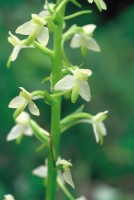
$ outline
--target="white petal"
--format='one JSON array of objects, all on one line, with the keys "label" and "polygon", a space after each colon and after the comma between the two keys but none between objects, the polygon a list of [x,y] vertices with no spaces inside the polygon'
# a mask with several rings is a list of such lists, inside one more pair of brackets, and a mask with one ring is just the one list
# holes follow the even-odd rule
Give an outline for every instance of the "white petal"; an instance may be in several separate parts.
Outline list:
[{"label": "white petal", "polygon": [[70,171],[71,170],[67,170],[63,172],[63,177],[66,182],[70,185],[73,187],[71,188],[75,188],[72,178]]},{"label": "white petal", "polygon": [[29,105],[28,106],[29,109],[32,114],[35,115],[39,116],[40,115],[39,110],[35,104],[34,102],[30,101]]},{"label": "white petal", "polygon": [[81,45],[81,36],[79,34],[75,34],[72,39],[70,45],[72,48],[79,48]]},{"label": "white petal", "polygon": [[7,141],[10,141],[18,138],[23,132],[23,126],[21,125],[15,125],[11,130],[8,135],[7,137]]},{"label": "white petal", "polygon": [[102,0],[100,0],[101,8],[105,10],[107,9],[107,7],[104,1]]},{"label": "white petal", "polygon": [[39,17],[43,17],[48,16],[50,15],[49,11],[45,10],[43,10],[39,13]]},{"label": "white petal", "polygon": [[100,112],[96,114],[93,118],[93,122],[98,123],[104,120],[107,116],[106,113],[107,115],[108,111],[103,111],[105,112]]},{"label": "white petal", "polygon": [[70,75],[66,75],[66,76],[62,78],[62,79],[57,82],[54,88],[55,90],[64,91],[72,89],[75,79],[74,76]]},{"label": "white petal", "polygon": [[77,200],[86,200],[88,199],[84,196],[82,196],[76,199]]},{"label": "white petal", "polygon": [[42,45],[46,46],[48,42],[49,38],[49,32],[47,27],[43,27],[40,33],[37,38],[37,39]]},{"label": "white petal", "polygon": [[104,137],[105,135],[106,137],[107,133],[105,126],[103,122],[99,122],[101,123],[98,123],[99,129],[100,127],[101,133]]},{"label": "white petal", "polygon": [[4,200],[15,200],[13,196],[10,194],[6,194],[8,195],[4,195]]},{"label": "white petal", "polygon": [[92,3],[94,1],[92,0],[88,0],[89,3]]},{"label": "white petal", "polygon": [[28,136],[32,136],[33,134],[32,130],[30,126],[27,126],[27,127],[24,132],[24,135]]},{"label": "white petal", "polygon": [[48,170],[46,166],[43,165],[38,167],[32,171],[32,174],[37,176],[43,178],[47,177],[48,173]]},{"label": "white petal", "polygon": [[93,124],[93,129],[95,137],[97,144],[99,141],[99,136],[97,130],[97,125],[95,124]]},{"label": "white petal", "polygon": [[26,103],[26,99],[20,96],[16,96],[18,97],[13,98],[10,102],[8,106],[10,108],[17,108],[21,105]]},{"label": "white petal", "polygon": [[24,124],[28,123],[28,121],[30,118],[29,114],[25,112],[23,112],[15,119],[16,123]]},{"label": "white petal", "polygon": [[82,82],[80,85],[80,92],[79,93],[82,98],[87,101],[90,101],[91,99],[90,89],[88,83],[86,82]]},{"label": "white petal", "polygon": [[32,25],[31,21],[29,21],[25,23],[20,26],[16,29],[16,33],[17,33],[24,35],[30,35],[33,30],[34,26]]},{"label": "white petal", "polygon": [[100,52],[100,48],[96,41],[92,38],[90,37],[86,38],[85,39],[84,44],[87,48],[88,49],[89,49],[93,51]]},{"label": "white petal", "polygon": [[88,24],[90,25],[86,25],[81,28],[85,31],[83,32],[86,32],[88,34],[92,34],[96,28],[96,25],[92,24]]},{"label": "white petal", "polygon": [[16,59],[22,47],[18,45],[16,46],[15,46],[12,52],[11,57],[11,61],[17,60]]}]

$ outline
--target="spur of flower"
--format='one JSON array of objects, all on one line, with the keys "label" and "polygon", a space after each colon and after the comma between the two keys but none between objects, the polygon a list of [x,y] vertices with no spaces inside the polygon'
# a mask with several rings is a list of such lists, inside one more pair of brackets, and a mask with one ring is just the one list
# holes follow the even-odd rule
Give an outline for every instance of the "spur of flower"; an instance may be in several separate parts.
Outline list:
[{"label": "spur of flower", "polygon": [[32,48],[33,46],[32,45],[28,46],[27,47],[24,43],[24,40],[20,41],[22,40],[19,40],[19,38],[15,36],[10,32],[9,33],[10,37],[9,35],[8,40],[14,47],[14,48],[10,56],[8,61],[7,66],[10,66],[10,62],[16,60],[17,57],[19,53],[22,48]]},{"label": "spur of flower", "polygon": [[80,30],[74,34],[74,35],[71,41],[70,46],[73,48],[77,48],[81,47],[81,49],[85,48],[90,50],[98,52],[100,51],[100,47],[99,46],[95,40],[92,36],[93,36],[93,33],[96,28],[96,25],[92,24],[88,24],[90,25],[86,25],[81,28],[81,30]]},{"label": "spur of flower", "polygon": [[100,11],[108,9],[107,8],[107,7],[104,1],[102,0],[88,0],[89,3],[93,3],[93,1],[94,1]]},{"label": "spur of flower", "polygon": [[18,87],[21,89],[20,95],[16,97],[11,100],[8,107],[11,108],[16,108],[16,111],[14,113],[14,118],[17,118],[28,105],[29,112],[30,111],[33,115],[37,115],[37,117],[40,113],[39,110],[33,101],[33,100],[41,98],[40,96],[32,96],[32,94],[30,93],[22,87]]},{"label": "spur of flower", "polygon": [[20,26],[16,29],[16,33],[24,35],[28,35],[29,36],[25,42],[26,45],[28,46],[34,42],[36,38],[38,42],[45,46],[47,45],[49,38],[49,32],[47,27],[44,26],[48,23],[47,22],[43,17],[44,17],[43,13],[42,13],[38,15],[36,14],[32,14],[32,18],[31,20],[26,22]]},{"label": "spur of flower", "polygon": [[90,90],[87,80],[88,80],[88,77],[92,75],[92,71],[89,69],[81,69],[77,68],[74,70],[73,68],[71,71],[73,75],[67,75],[57,82],[54,88],[55,90],[62,91],[71,91],[71,100],[74,104],[75,103],[78,97],[79,94],[84,100],[89,101],[90,101],[91,97]]},{"label": "spur of flower", "polygon": [[4,200],[15,200],[13,196],[10,194],[6,194],[8,195],[4,195]]},{"label": "spur of flower", "polygon": [[34,135],[33,134],[32,130],[29,124],[29,121],[30,117],[28,113],[24,112],[23,112],[15,119],[16,125],[12,128],[7,137],[7,141],[15,140],[16,139],[23,135],[30,136]]}]

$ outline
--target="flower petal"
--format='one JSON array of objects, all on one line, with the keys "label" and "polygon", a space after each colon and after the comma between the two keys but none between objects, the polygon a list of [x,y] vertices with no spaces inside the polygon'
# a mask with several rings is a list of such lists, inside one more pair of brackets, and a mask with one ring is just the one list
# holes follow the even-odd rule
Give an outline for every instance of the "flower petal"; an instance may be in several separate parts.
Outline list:
[{"label": "flower petal", "polygon": [[88,0],[89,3],[92,3],[94,1],[92,0]]},{"label": "flower petal", "polygon": [[95,137],[97,143],[99,143],[99,135],[97,131],[97,125],[95,124],[93,124],[93,129]]},{"label": "flower petal", "polygon": [[10,194],[6,194],[8,195],[4,195],[4,200],[15,200],[13,196]]},{"label": "flower petal", "polygon": [[27,124],[29,119],[30,119],[30,117],[28,113],[26,112],[22,112],[16,119],[16,123],[25,124]]},{"label": "flower petal", "polygon": [[73,37],[70,44],[71,48],[79,48],[81,45],[81,36],[80,35],[76,33]]},{"label": "flower petal", "polygon": [[29,105],[28,106],[29,109],[32,114],[35,115],[39,116],[40,114],[39,110],[33,101],[30,101]]},{"label": "flower petal", "polygon": [[91,99],[90,89],[88,83],[86,82],[82,82],[80,85],[80,92],[79,93],[82,98],[87,101],[90,101]]},{"label": "flower petal", "polygon": [[7,137],[7,141],[9,141],[17,139],[23,132],[23,126],[19,124],[18,124],[14,126],[9,133]]},{"label": "flower petal", "polygon": [[11,61],[17,60],[16,59],[21,49],[21,46],[17,45],[18,46],[15,46],[12,52],[11,57]]},{"label": "flower petal", "polygon": [[37,39],[42,45],[46,46],[48,42],[49,38],[49,32],[47,27],[43,27],[40,33],[37,38]]},{"label": "flower petal", "polygon": [[86,200],[88,199],[84,196],[82,196],[76,199],[77,200]]},{"label": "flower petal", "polygon": [[103,122],[99,122],[101,123],[98,123],[98,125],[100,129],[102,135],[104,136],[108,135],[107,134],[106,128]]},{"label": "flower petal", "polygon": [[47,166],[42,165],[36,168],[32,171],[32,174],[37,176],[43,178],[47,177],[48,173],[48,171]]},{"label": "flower petal", "polygon": [[33,132],[30,126],[27,126],[24,132],[24,135],[28,136],[32,136],[33,134]]},{"label": "flower petal", "polygon": [[32,25],[31,21],[27,21],[29,22],[26,22],[17,28],[15,32],[23,35],[30,35],[33,30],[34,26]]},{"label": "flower petal", "polygon": [[85,40],[84,39],[84,44],[87,48],[88,49],[92,50],[93,51],[100,52],[100,48],[96,41],[92,38],[90,37],[84,38]]},{"label": "flower petal", "polygon": [[71,188],[75,188],[72,178],[70,171],[71,170],[67,170],[63,172],[63,177],[66,182],[71,186],[73,187]]},{"label": "flower petal", "polygon": [[96,25],[92,24],[89,24],[82,27],[82,29],[83,29],[85,33],[90,34],[92,34],[96,28]]},{"label": "flower petal", "polygon": [[54,87],[55,90],[64,91],[72,89],[75,79],[74,76],[70,75],[66,75],[66,76],[62,78],[62,79],[58,81]]},{"label": "flower petal", "polygon": [[8,106],[10,108],[17,108],[21,105],[26,103],[26,99],[20,96],[16,96],[18,97],[13,98],[10,102]]}]

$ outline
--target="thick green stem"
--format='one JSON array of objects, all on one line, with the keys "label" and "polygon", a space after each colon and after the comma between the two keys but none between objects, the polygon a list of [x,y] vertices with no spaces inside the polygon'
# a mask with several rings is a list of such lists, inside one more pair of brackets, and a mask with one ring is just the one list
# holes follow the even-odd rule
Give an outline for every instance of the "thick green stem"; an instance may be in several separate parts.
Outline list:
[{"label": "thick green stem", "polygon": [[[51,106],[51,148],[49,152],[48,161],[48,174],[47,187],[46,200],[55,200],[56,192],[57,181],[56,183],[57,176],[57,173],[55,167],[55,161],[57,160],[59,152],[60,138],[60,123],[61,103],[61,97],[57,96],[59,97],[55,97],[56,102],[55,104]],[[59,80],[61,75],[62,59],[61,43],[62,37],[63,24],[64,12],[64,7],[61,11],[59,17],[58,15],[56,20],[59,22],[59,23],[55,25],[54,32],[54,45],[53,52],[54,52],[52,60],[52,75],[53,83],[52,87],[54,88],[55,83]],[[61,3],[63,1],[61,0],[57,0],[57,5]],[[53,95],[55,92],[53,88],[53,90]]]}]

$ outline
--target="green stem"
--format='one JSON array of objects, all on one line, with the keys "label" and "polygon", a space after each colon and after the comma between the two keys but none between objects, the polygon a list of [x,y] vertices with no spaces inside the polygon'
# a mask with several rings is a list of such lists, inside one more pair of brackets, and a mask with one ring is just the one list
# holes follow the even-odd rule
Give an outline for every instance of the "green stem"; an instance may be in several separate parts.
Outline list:
[{"label": "green stem", "polygon": [[[55,104],[51,106],[51,143],[51,149],[49,150],[48,161],[48,172],[47,187],[46,200],[55,200],[56,193],[57,181],[56,183],[57,173],[54,164],[54,163],[57,159],[59,154],[60,134],[60,123],[61,103],[61,97],[55,97],[56,102]],[[54,52],[52,60],[52,84],[53,82],[52,89],[56,83],[60,78],[61,74],[62,60],[62,54],[61,45],[62,35],[63,25],[64,11],[65,7],[64,6],[61,10],[60,15],[57,16],[58,19],[57,20],[61,22],[54,26],[54,47],[53,52]],[[62,1],[63,0],[57,0],[57,5],[59,5]],[[54,88],[53,90],[53,94],[55,93]],[[59,18],[60,16],[60,20]]]}]

